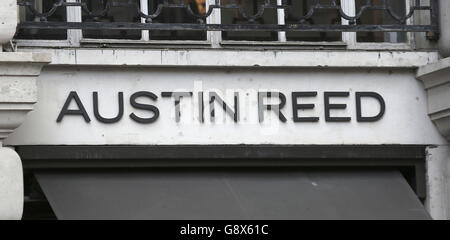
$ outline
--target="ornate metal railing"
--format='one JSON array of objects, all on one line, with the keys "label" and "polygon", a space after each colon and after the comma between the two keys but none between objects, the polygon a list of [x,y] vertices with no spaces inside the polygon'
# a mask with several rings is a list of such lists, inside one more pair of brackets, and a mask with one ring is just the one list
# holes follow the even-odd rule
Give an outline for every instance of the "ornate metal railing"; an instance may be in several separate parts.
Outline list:
[{"label": "ornate metal railing", "polygon": [[[337,0],[330,0],[328,4],[319,3],[319,0],[315,0],[306,14],[296,13],[292,6],[283,0],[281,5],[273,4],[271,0],[266,0],[257,9],[256,14],[250,15],[234,0],[229,0],[227,4],[221,4],[219,0],[207,7],[203,14],[193,10],[190,4],[186,4],[185,1],[174,1],[164,0],[159,3],[155,11],[147,14],[142,12],[138,4],[128,1],[108,1],[103,10],[95,11],[89,9],[87,4],[80,1],[72,2],[64,0],[55,1],[52,8],[44,12],[37,11],[32,0],[19,0],[18,5],[26,7],[39,21],[27,21],[19,23],[19,28],[26,29],[100,29],[123,30],[178,30],[201,31],[305,31],[338,32],[438,32],[438,0],[430,0],[430,5],[422,6],[420,0],[413,0],[408,12],[404,15],[397,14],[387,2],[396,0],[380,0],[381,4],[376,5],[370,0],[364,0],[363,6],[359,8],[354,16],[347,15]],[[134,9],[140,17],[146,19],[145,23],[137,22],[100,22],[99,19],[106,16],[111,7],[125,7]],[[58,8],[65,8],[78,5],[84,13],[83,18],[91,20],[82,22],[62,22],[48,21],[48,18],[54,14]],[[206,20],[212,14],[215,9],[233,9],[247,22],[236,24],[208,24]],[[153,20],[159,16],[163,10],[171,8],[185,9],[186,13],[194,19],[196,23],[157,23]],[[267,9],[282,9],[292,19],[296,19],[296,23],[280,24],[262,24],[257,21]],[[338,12],[341,18],[349,21],[349,25],[335,24],[324,25],[320,24],[311,24],[310,20],[318,10],[330,10]],[[381,25],[366,25],[358,24],[359,19],[370,10],[383,11],[394,19],[396,23]],[[416,25],[408,22],[417,11],[428,11],[430,18],[429,25]]]}]

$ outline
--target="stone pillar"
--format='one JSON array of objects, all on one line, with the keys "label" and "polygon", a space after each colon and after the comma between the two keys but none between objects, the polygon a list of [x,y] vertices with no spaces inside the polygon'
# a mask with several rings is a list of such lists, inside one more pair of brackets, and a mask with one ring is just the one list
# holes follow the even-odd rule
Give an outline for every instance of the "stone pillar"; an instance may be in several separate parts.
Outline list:
[{"label": "stone pillar", "polygon": [[450,199],[450,192],[448,188],[449,184],[448,167],[450,154],[450,150],[448,146],[443,145],[441,146],[431,146],[427,148],[427,194],[426,205],[427,209],[432,217],[436,220],[445,220],[450,218],[450,205],[449,207]]},{"label": "stone pillar", "polygon": [[[422,81],[427,92],[428,100],[428,113],[430,118],[434,123],[442,135],[450,142],[450,58],[446,58],[438,61],[438,62],[421,67],[418,71],[417,78]],[[439,146],[430,146],[427,150],[427,171],[428,193],[427,206],[431,214],[434,219],[450,219],[450,180],[449,176],[450,172],[450,146],[448,144]]]},{"label": "stone pillar", "polygon": [[22,167],[20,158],[15,151],[8,148],[0,148],[0,215],[0,219],[6,219],[13,220],[20,219],[22,215],[23,209],[23,180]]},{"label": "stone pillar", "polygon": [[6,43],[10,41],[13,37],[16,31],[17,21],[17,11],[16,0],[1,0],[0,3],[0,53],[1,51],[1,45]]},{"label": "stone pillar", "polygon": [[444,57],[450,57],[450,5],[450,1],[448,0],[440,0],[439,3],[440,34],[439,46],[440,54]]},{"label": "stone pillar", "polygon": [[[35,53],[3,52],[0,47],[0,219],[21,219],[23,210],[23,174],[21,160],[17,153],[12,148],[7,148],[2,145],[3,140],[17,128],[24,121],[27,114],[33,109],[33,105],[37,102],[37,87],[36,80],[40,73],[43,66],[51,61],[51,57],[47,54]],[[16,0],[0,0],[0,46],[9,42],[13,37],[15,33],[17,24],[17,11]]]},{"label": "stone pillar", "polygon": [[[450,142],[450,26],[450,0],[439,0],[439,20],[440,28],[439,53],[443,58],[436,63],[430,64],[419,68],[417,78],[423,82],[428,96],[428,112],[431,119],[444,137]],[[427,206],[433,218],[438,219],[450,219],[450,144],[439,146],[432,146],[427,149],[427,161],[428,193]]]},{"label": "stone pillar", "polygon": [[36,79],[40,75],[41,69],[45,64],[49,63],[51,59],[49,55],[37,53],[12,53],[0,52],[0,197],[0,219],[20,219],[22,215],[23,205],[23,181],[21,159],[12,149],[1,146],[4,139],[23,123],[26,117],[27,113],[33,110],[33,106],[37,101],[37,86]]}]

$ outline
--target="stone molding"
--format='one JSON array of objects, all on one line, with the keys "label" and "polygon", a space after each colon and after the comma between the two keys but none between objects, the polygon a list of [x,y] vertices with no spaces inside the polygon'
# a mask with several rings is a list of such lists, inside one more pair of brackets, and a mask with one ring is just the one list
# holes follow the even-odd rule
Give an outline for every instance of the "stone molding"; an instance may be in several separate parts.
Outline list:
[{"label": "stone molding", "polygon": [[445,58],[436,63],[427,65],[420,68],[418,70],[417,78],[423,82],[428,95],[428,112],[431,119],[436,125],[443,136],[450,140],[450,58]]},{"label": "stone molding", "polygon": [[22,53],[0,52],[0,143],[24,121],[27,114],[29,112],[33,109],[33,105],[37,102],[37,87],[36,80],[43,66],[51,61],[51,56],[47,54],[37,53]]}]

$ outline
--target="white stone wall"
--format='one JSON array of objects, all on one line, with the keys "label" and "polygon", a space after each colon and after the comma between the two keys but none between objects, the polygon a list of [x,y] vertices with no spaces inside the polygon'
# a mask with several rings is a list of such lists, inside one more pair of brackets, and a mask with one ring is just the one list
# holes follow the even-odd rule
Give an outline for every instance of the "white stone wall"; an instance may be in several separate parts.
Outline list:
[{"label": "white stone wall", "polygon": [[[416,79],[414,70],[400,69],[329,69],[313,68],[309,69],[239,68],[165,68],[85,67],[48,67],[42,72],[38,82],[39,100],[34,111],[29,116],[23,125],[14,132],[5,143],[9,145],[93,145],[104,144],[108,145],[199,144],[349,144],[442,144],[446,142],[427,115],[427,98],[421,82]],[[369,123],[356,122],[355,92],[373,91],[381,94],[386,103],[386,113],[380,121]],[[278,91],[284,93],[287,99],[286,105],[282,110],[288,121],[282,124],[272,112],[265,111],[266,120],[263,124],[258,121],[257,91]],[[240,105],[241,119],[239,123],[235,123],[228,117],[223,120],[221,106],[216,106],[217,119],[215,123],[210,122],[208,100],[206,99],[208,91],[217,91],[231,107],[234,91],[240,92]],[[156,123],[146,124],[135,123],[129,116],[133,112],[144,117],[149,117],[150,112],[134,109],[130,104],[130,96],[137,91],[150,91],[158,96],[157,102],[144,98],[140,102],[153,104],[159,108],[160,115]],[[299,115],[320,117],[319,123],[293,123],[293,118],[291,95],[292,91],[318,91],[317,97],[300,99],[299,102],[315,104],[315,110],[301,111]],[[332,103],[347,103],[347,110],[334,110],[332,115],[352,117],[351,122],[325,122],[324,91],[347,91],[351,96],[344,98],[333,98]],[[65,116],[61,122],[56,121],[71,90],[77,92],[91,120],[88,124],[81,116]],[[124,92],[124,114],[121,120],[112,124],[106,124],[99,121],[94,117],[93,104],[93,91],[98,92],[100,113],[105,117],[115,117],[118,112],[118,92]],[[181,102],[181,120],[178,124],[175,120],[174,100],[160,96],[163,91],[193,91],[195,96],[184,98]],[[200,90],[205,92],[205,123],[200,123],[198,119],[199,106],[197,94]],[[376,101],[369,99],[363,102],[366,116],[377,115],[380,106]],[[73,101],[69,109],[78,109]]]}]

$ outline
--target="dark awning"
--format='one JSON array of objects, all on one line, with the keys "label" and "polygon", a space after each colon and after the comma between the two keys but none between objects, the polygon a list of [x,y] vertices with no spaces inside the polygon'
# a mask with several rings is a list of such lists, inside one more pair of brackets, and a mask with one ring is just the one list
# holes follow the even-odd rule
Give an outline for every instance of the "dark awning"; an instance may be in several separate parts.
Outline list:
[{"label": "dark awning", "polygon": [[37,179],[58,219],[237,219],[431,219],[423,206],[402,175],[396,171],[289,171],[285,170],[269,171],[262,170],[254,171],[231,170],[227,171],[206,170],[202,171],[161,171],[135,172],[45,172],[36,173]]}]

